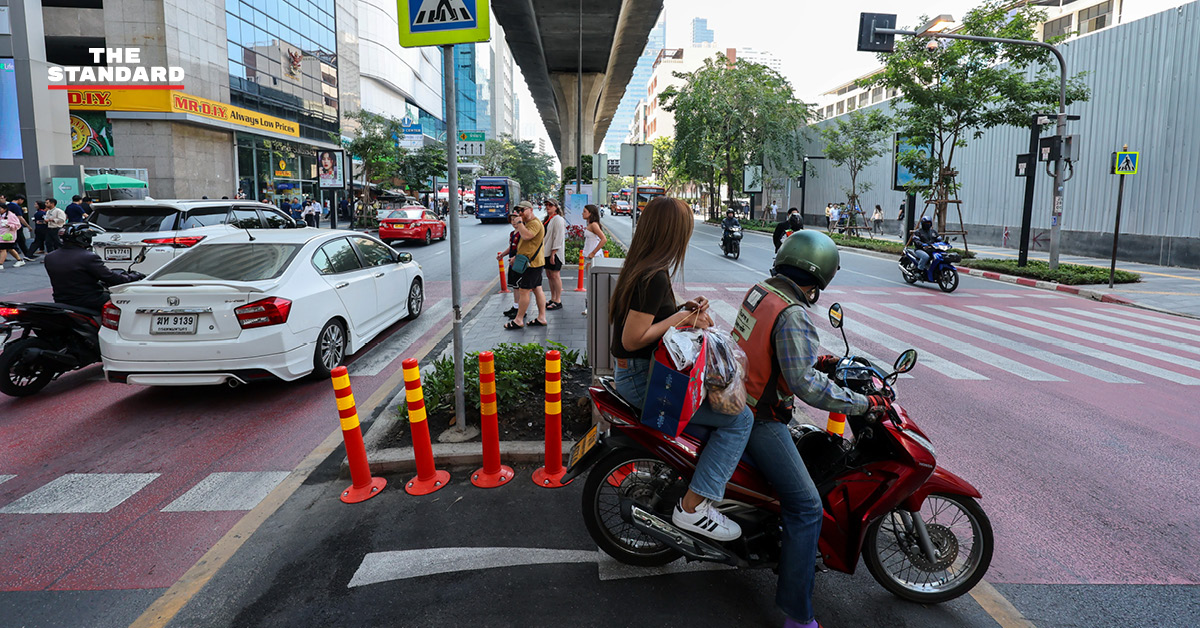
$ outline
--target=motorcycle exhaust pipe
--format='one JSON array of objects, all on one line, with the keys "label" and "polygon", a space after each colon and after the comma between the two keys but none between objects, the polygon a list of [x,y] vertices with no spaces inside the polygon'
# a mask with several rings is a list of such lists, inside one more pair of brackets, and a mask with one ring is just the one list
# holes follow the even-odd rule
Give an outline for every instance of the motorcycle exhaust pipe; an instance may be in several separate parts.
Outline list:
[{"label": "motorcycle exhaust pipe", "polygon": [[627,499],[621,499],[622,515],[633,527],[673,548],[691,560],[722,563],[735,567],[745,567],[749,564],[723,548],[701,540],[681,530],[669,522],[646,510]]},{"label": "motorcycle exhaust pipe", "polygon": [[78,367],[78,361],[72,356],[63,351],[53,351],[37,348],[27,349],[24,358],[30,361],[45,361],[49,363],[60,367],[64,370],[71,370]]}]

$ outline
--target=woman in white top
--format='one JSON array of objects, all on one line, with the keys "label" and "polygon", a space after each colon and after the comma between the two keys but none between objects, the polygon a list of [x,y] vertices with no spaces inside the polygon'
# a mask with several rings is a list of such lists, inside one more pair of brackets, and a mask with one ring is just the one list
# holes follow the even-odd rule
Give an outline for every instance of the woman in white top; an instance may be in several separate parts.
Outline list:
[{"label": "woman in white top", "polygon": [[545,238],[543,246],[545,258],[545,268],[550,288],[550,295],[546,305],[546,310],[554,310],[561,309],[562,288],[561,269],[563,265],[565,256],[565,220],[561,214],[561,209],[555,200],[549,199],[545,204],[547,215],[545,226]]},{"label": "woman in white top", "polygon": [[[584,237],[583,254],[586,261],[585,275],[592,265],[594,257],[598,255],[603,256],[603,250],[607,243],[607,238],[600,224],[600,212],[598,206],[590,204],[585,206],[582,216],[586,222]],[[585,296],[585,308],[582,313],[585,317],[587,315],[586,294]]]}]

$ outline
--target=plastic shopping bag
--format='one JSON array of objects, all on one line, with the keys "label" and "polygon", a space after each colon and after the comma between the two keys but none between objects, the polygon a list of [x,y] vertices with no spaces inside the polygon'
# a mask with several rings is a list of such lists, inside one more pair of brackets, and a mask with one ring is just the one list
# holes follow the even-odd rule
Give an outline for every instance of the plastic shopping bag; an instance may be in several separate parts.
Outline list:
[{"label": "plastic shopping bag", "polygon": [[710,405],[717,413],[732,415],[740,413],[746,404],[745,378],[746,374],[746,354],[731,337],[728,331],[722,328],[712,327],[704,331],[706,350],[705,388]]}]

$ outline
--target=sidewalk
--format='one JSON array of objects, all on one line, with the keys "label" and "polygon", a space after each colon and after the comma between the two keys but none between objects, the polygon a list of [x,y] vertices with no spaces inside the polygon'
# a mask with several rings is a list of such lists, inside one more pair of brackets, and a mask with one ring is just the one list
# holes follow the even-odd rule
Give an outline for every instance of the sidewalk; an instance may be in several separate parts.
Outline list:
[{"label": "sidewalk", "polygon": [[[464,314],[463,336],[465,352],[489,350],[499,343],[521,343],[555,341],[583,354],[586,350],[588,317],[583,316],[585,292],[575,292],[577,273],[576,267],[564,265],[562,272],[563,282],[562,309],[546,312],[547,327],[529,327],[519,330],[507,330],[503,327],[509,320],[503,313],[512,306],[514,293],[501,293],[497,291],[485,297],[475,312]],[[525,317],[527,321],[535,320],[537,313],[532,293]],[[543,290],[549,299],[548,281],[543,279]],[[442,355],[451,355],[449,345]]]},{"label": "sidewalk", "polygon": [[[1194,317],[1200,317],[1200,270],[1125,262],[1118,260],[1115,268],[1141,274],[1141,282],[1130,284],[1117,284],[1110,290],[1107,283],[1075,286],[1104,294],[1114,295],[1136,306]],[[971,244],[968,239],[967,246],[980,258],[1017,259],[1018,253],[1016,249]],[[1109,268],[1111,260],[1071,255],[1060,255],[1060,262],[1064,263]],[[1029,260],[1048,261],[1048,253],[1043,251],[1029,251]],[[886,232],[882,235],[875,235],[877,239],[900,242],[898,234]]]}]

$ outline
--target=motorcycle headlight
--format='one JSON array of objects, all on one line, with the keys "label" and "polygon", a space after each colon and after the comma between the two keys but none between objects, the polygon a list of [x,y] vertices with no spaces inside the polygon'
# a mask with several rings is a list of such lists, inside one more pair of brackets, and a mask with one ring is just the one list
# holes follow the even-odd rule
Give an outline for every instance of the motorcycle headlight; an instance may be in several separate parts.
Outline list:
[{"label": "motorcycle headlight", "polygon": [[908,429],[902,429],[904,434],[919,444],[928,451],[930,455],[936,458],[935,450],[932,444],[928,439],[912,430]]}]

